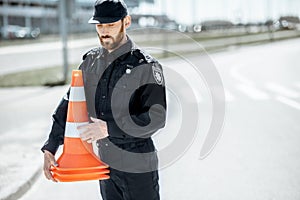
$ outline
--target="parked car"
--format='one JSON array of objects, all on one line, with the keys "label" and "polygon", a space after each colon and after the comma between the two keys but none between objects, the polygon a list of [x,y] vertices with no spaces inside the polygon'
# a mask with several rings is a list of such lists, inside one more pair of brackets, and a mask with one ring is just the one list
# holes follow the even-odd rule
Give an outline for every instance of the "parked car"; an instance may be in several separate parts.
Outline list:
[{"label": "parked car", "polygon": [[179,24],[177,28],[178,31],[182,32],[197,33],[198,33],[202,31],[202,27],[201,24],[193,24],[191,25]]},{"label": "parked car", "polygon": [[219,30],[223,30],[233,28],[233,26],[234,26],[232,22],[224,20],[206,20],[208,21],[203,21],[201,24],[201,30],[204,31]]},{"label": "parked car", "polygon": [[34,39],[39,37],[40,33],[40,29],[39,28],[21,27],[23,26],[13,25],[9,25],[5,27],[2,27],[1,30],[1,37],[4,39]]},{"label": "parked car", "polygon": [[279,18],[275,23],[276,24],[274,24],[277,29],[284,30],[291,30],[300,29],[300,21],[299,17],[295,16],[283,16]]}]

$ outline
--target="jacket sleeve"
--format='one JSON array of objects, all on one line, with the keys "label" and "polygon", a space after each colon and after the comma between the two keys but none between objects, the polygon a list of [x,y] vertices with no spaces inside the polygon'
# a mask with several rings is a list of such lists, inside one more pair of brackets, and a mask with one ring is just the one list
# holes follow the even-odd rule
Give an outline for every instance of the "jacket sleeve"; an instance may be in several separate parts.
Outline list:
[{"label": "jacket sleeve", "polygon": [[64,141],[64,134],[66,121],[68,106],[68,101],[70,89],[69,89],[65,96],[63,97],[55,111],[52,117],[53,122],[51,130],[48,139],[45,143],[41,149],[44,153],[44,150],[49,150],[47,151],[51,152],[54,156],[57,151],[60,145],[62,145]]},{"label": "jacket sleeve", "polygon": [[[60,145],[64,144],[64,136],[66,121],[67,117],[68,105],[69,101],[70,87],[67,92],[62,99],[58,105],[53,115],[52,116],[52,120],[53,122],[51,130],[47,140],[41,149],[44,153],[44,150],[49,150],[47,151],[51,152],[54,156],[57,151]],[[84,63],[85,58],[86,58],[88,53],[86,53],[83,57],[83,61],[77,69],[82,70]]]},{"label": "jacket sleeve", "polygon": [[166,116],[166,101],[165,82],[161,65],[158,63],[151,64],[147,65],[143,71],[141,78],[141,82],[147,84],[142,84],[133,94],[130,99],[129,104],[129,111],[130,115],[124,116],[121,120],[121,129],[126,133],[133,137],[146,138],[150,137],[157,131],[165,126]]}]

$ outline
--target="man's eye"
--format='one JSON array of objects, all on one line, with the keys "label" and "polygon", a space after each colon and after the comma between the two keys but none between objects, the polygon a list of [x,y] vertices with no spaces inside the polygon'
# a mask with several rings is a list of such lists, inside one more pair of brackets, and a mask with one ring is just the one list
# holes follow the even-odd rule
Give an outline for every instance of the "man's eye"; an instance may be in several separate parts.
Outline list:
[{"label": "man's eye", "polygon": [[109,24],[110,27],[114,26],[114,24]]}]

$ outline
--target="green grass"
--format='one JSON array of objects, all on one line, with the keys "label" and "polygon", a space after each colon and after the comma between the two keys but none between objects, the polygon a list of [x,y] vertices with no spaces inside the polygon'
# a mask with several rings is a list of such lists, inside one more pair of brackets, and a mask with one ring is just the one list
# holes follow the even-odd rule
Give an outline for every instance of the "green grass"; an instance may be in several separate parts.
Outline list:
[{"label": "green grass", "polygon": [[[50,68],[38,69],[27,71],[3,75],[0,76],[0,87],[7,87],[26,86],[50,86],[61,85],[65,84],[63,80],[63,78],[62,67],[52,67]],[[67,82],[66,83],[70,82],[70,78],[69,80],[70,74],[71,73],[69,73]],[[69,72],[72,70],[70,69],[69,68]]]}]

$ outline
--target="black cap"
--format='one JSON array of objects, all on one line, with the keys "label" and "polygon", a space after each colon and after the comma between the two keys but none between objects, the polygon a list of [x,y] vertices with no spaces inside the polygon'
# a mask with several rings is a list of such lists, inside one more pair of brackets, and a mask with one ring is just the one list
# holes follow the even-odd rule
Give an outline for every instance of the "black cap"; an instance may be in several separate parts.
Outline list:
[{"label": "black cap", "polygon": [[95,3],[95,9],[93,17],[88,21],[88,23],[93,24],[99,24],[112,23],[120,20],[126,16],[128,15],[127,8],[126,4],[122,1],[124,0],[97,0]]}]

